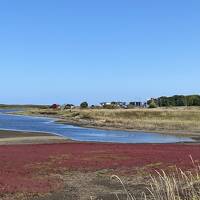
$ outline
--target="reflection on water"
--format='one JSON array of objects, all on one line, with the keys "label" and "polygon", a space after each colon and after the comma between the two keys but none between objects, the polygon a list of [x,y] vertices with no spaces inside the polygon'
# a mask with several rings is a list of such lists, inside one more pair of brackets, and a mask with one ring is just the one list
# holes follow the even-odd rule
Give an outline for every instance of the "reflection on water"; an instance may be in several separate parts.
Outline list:
[{"label": "reflection on water", "polygon": [[[17,130],[21,130],[38,132],[47,132],[56,134],[61,135],[68,138],[79,141],[86,141],[107,142],[130,143],[171,143],[192,141],[192,139],[183,137],[179,137],[167,135],[163,135],[154,133],[134,132],[109,130],[101,130],[90,128],[84,128],[70,125],[66,125],[55,123],[52,119],[48,118],[40,117],[22,116],[12,115],[6,114],[8,111],[0,110],[0,129]],[[13,111],[15,110],[8,110]]]}]

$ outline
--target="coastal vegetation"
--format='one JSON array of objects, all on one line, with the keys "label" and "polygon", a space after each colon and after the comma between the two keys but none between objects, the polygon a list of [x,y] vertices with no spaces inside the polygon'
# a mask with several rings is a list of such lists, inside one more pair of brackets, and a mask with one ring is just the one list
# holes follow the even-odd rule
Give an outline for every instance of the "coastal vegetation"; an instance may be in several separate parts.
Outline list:
[{"label": "coastal vegetation", "polygon": [[149,109],[147,108],[123,109],[81,109],[77,108],[65,110],[57,109],[27,109],[20,114],[33,115],[37,115],[57,117],[59,121],[63,123],[70,123],[83,126],[100,128],[111,129],[121,129],[132,130],[149,131],[178,134],[200,135],[200,107],[166,107],[160,108]]},{"label": "coastal vegetation", "polygon": [[[199,151],[200,146],[193,144],[136,144],[138,145],[126,144],[86,143],[71,141],[65,141],[59,138],[44,134],[33,133],[26,137],[25,133],[9,132],[2,131],[1,143],[7,146],[0,146],[0,151],[1,157],[0,164],[1,172],[0,183],[2,187],[0,189],[0,197],[4,200],[10,199],[15,200],[36,199],[40,200],[67,199],[96,199],[106,200],[108,199],[125,200],[196,200],[200,198],[200,192]],[[195,136],[200,135],[200,107],[196,106],[176,106],[160,107],[152,100],[150,108],[135,108],[127,109],[117,108],[119,109],[91,108],[85,106],[77,108],[70,104],[63,108],[56,104],[51,108],[48,106],[41,107],[35,106],[21,106],[18,113],[23,115],[44,116],[57,118],[58,122],[107,129],[121,129],[160,132],[174,134]],[[113,173],[119,176],[113,176],[115,180],[108,179]],[[191,161],[189,156],[190,154],[195,159]],[[116,178],[120,182],[116,183]]]},{"label": "coastal vegetation", "polygon": [[[141,193],[141,197],[137,198],[127,190],[124,184],[121,179],[117,176],[112,176],[112,178],[118,180],[124,190],[125,193],[127,197],[127,200],[148,200],[146,199],[153,200],[199,200],[200,198],[200,166],[198,165],[194,165],[194,169],[189,171],[185,172],[180,169],[176,168],[175,172],[171,173],[166,173],[164,170],[156,171],[156,175],[150,176],[149,186]],[[120,200],[117,193],[116,194],[116,200]]]},{"label": "coastal vegetation", "polygon": [[[178,144],[180,145],[167,144],[163,145],[159,144],[140,144],[136,145],[126,144],[85,143],[75,142],[70,143],[37,145],[39,144],[25,145],[14,145],[0,146],[0,153],[1,157],[0,162],[1,174],[0,181],[1,185],[0,190],[0,199],[5,200],[61,200],[69,199],[78,200],[88,200],[92,196],[94,200],[100,199],[105,200],[115,200],[115,194],[116,192],[120,200],[131,200],[127,195],[123,188],[116,180],[110,180],[111,175],[116,174],[121,178],[127,191],[136,197],[137,200],[141,200],[141,194],[145,191],[148,200],[196,200],[200,198],[177,198],[182,194],[198,191],[194,189],[199,189],[199,170],[195,169],[188,155],[191,154],[196,165],[199,158],[200,145],[190,145]],[[149,188],[155,196],[154,199],[146,188]],[[176,173],[177,168],[182,168],[182,173]],[[175,195],[172,199],[165,197],[168,195]],[[154,172],[156,170],[160,172],[161,176]],[[164,169],[166,174],[163,174],[160,169]],[[149,178],[151,173],[154,179]],[[178,189],[179,193],[175,193]]]},{"label": "coastal vegetation", "polygon": [[[0,153],[1,157],[0,162],[1,173],[0,182],[1,186],[0,191],[0,196],[2,200],[18,200],[33,199],[42,200],[65,199],[79,199],[124,200],[194,200],[200,199],[200,191],[199,156],[200,146],[195,144],[114,144],[67,141],[60,138],[43,133],[30,133],[26,138],[26,133],[7,131],[2,131],[0,137],[1,144],[0,147]],[[122,109],[106,109],[74,108],[70,105],[66,105],[68,109],[63,109],[57,106],[53,108],[44,107],[40,108],[36,107],[30,107],[20,110],[19,114],[46,116],[57,118],[62,123],[75,123],[84,126],[92,126],[102,128],[137,130],[148,130],[168,133],[198,135],[200,132],[199,122],[200,118],[200,107],[159,107],[150,109],[146,108]],[[113,173],[119,176],[113,176],[115,180],[108,179]],[[189,155],[195,159],[190,160]],[[116,183],[116,177],[119,182],[121,183]]]}]

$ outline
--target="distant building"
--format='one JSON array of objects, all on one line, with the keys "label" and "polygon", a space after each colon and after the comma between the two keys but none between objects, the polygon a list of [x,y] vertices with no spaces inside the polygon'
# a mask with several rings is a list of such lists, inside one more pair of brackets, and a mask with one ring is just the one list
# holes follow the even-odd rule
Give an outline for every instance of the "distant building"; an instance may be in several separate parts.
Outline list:
[{"label": "distant building", "polygon": [[137,101],[133,102],[130,102],[129,105],[135,107],[147,107],[147,103],[146,102],[142,102]]},{"label": "distant building", "polygon": [[114,102],[103,102],[99,104],[103,107],[107,107],[120,108],[127,108],[127,106],[126,102],[122,102],[118,101],[119,102],[112,101]]},{"label": "distant building", "polygon": [[125,107],[126,106],[126,102],[114,102],[116,106],[117,105],[119,107]]},{"label": "distant building", "polygon": [[103,102],[99,104],[103,107],[104,106],[111,105],[111,102]]},{"label": "distant building", "polygon": [[125,102],[118,101],[115,101],[111,102],[104,102],[100,103],[101,107],[106,108],[130,108],[136,107],[145,108],[147,107],[147,102],[135,101],[129,103]]},{"label": "distant building", "polygon": [[71,109],[75,108],[76,107],[72,104],[66,104],[62,106],[64,110]]},{"label": "distant building", "polygon": [[127,108],[127,103],[125,102],[116,102],[117,107],[122,108]]}]

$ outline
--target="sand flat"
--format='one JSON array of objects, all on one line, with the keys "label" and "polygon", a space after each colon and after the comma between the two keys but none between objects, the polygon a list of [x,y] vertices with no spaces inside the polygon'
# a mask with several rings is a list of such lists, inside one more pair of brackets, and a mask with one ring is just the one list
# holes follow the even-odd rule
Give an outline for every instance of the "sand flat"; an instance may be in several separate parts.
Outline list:
[{"label": "sand flat", "polygon": [[23,131],[23,132],[18,131],[0,130],[0,145],[17,144],[41,144],[58,143],[62,143],[67,141],[69,140],[62,137],[47,133],[31,132],[27,132]]}]

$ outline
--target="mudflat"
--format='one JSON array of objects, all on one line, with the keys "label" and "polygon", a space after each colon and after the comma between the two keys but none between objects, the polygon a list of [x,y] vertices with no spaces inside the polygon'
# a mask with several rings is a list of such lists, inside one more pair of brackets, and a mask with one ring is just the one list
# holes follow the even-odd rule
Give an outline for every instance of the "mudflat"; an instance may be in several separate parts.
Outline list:
[{"label": "mudflat", "polygon": [[4,130],[0,130],[0,145],[13,144],[36,144],[55,143],[60,143],[68,141],[62,137],[47,133],[34,132],[16,131]]}]

